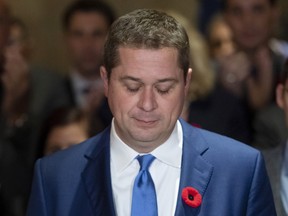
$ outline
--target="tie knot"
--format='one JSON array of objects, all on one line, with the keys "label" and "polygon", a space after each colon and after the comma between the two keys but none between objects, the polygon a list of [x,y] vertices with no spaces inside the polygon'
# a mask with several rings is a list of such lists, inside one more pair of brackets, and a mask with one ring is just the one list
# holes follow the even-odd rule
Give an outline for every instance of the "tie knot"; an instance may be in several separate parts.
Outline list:
[{"label": "tie knot", "polygon": [[154,156],[150,154],[145,154],[147,155],[138,156],[137,159],[139,162],[140,166],[140,170],[148,170],[151,164],[155,158]]}]

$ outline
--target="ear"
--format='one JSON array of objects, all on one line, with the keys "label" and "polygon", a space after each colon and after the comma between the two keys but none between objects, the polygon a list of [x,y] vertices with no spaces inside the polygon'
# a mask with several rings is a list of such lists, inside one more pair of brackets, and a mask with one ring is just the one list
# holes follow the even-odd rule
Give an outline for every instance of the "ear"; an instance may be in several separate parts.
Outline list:
[{"label": "ear", "polygon": [[282,84],[278,84],[276,88],[276,101],[278,106],[282,109],[284,108],[284,85]]},{"label": "ear", "polygon": [[185,82],[186,80],[185,85],[185,95],[186,97],[189,91],[190,84],[192,75],[192,70],[193,69],[189,68],[187,74],[186,78]]},{"label": "ear", "polygon": [[105,67],[103,66],[101,66],[100,69],[100,73],[104,86],[104,91],[106,98],[108,95],[108,90],[109,84],[108,73]]}]

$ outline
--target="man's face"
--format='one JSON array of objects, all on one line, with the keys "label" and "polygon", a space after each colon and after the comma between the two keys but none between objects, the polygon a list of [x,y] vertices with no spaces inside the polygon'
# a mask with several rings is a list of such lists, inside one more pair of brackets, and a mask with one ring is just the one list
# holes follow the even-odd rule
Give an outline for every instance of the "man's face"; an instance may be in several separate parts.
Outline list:
[{"label": "man's face", "polygon": [[271,5],[269,0],[227,0],[227,8],[225,12],[225,17],[233,32],[234,38],[239,47],[245,50],[251,50],[256,49],[261,46],[266,44],[270,37],[272,33],[275,20],[277,12],[276,7]]},{"label": "man's face", "polygon": [[285,114],[285,119],[287,127],[288,129],[288,80],[287,78],[285,85],[281,84],[278,84],[276,91],[276,93],[277,103],[280,108],[283,109],[283,110]]},{"label": "man's face", "polygon": [[73,66],[84,76],[98,75],[99,69],[101,63],[102,57],[102,53],[105,41],[105,38],[108,31],[108,24],[105,18],[102,14],[94,12],[76,12],[71,19],[70,24],[66,32],[66,37],[68,49],[68,53],[70,56]]},{"label": "man's face", "polygon": [[103,79],[105,88],[105,93],[108,98],[110,108],[114,116],[116,131],[119,137],[128,145],[138,152],[150,152],[168,139],[182,110],[185,96],[188,89],[191,75],[191,69],[189,69],[185,84],[183,72],[179,67],[178,62],[178,52],[172,48],[164,48],[156,50],[144,49],[138,49],[119,47],[120,64],[112,69],[111,76],[108,82],[107,71],[102,66],[101,71],[101,75]]}]

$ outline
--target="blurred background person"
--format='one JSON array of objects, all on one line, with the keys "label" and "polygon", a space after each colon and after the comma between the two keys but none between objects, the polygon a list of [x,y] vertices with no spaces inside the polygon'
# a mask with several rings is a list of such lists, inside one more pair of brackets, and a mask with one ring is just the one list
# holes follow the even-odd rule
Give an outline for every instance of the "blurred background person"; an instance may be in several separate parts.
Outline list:
[{"label": "blurred background person", "polygon": [[210,56],[215,64],[222,59],[234,53],[236,49],[235,44],[233,40],[233,35],[231,30],[226,21],[222,16],[221,14],[216,14],[213,18],[209,24],[207,28],[207,39]]},{"label": "blurred background person", "polygon": [[274,198],[275,206],[277,211],[277,215],[282,215],[280,216],[288,215],[288,154],[288,140],[287,142],[288,134],[288,60],[286,60],[285,66],[280,80],[277,86],[276,91],[276,98],[277,104],[281,109],[285,117],[284,120],[287,126],[283,130],[285,131],[286,141],[279,143],[281,144],[276,144],[274,148],[270,148],[268,149],[262,150],[271,184],[272,189]]},{"label": "blurred background person", "polygon": [[39,137],[39,127],[46,115],[54,109],[68,104],[68,99],[63,99],[66,94],[62,78],[57,74],[31,65],[30,60],[32,54],[32,48],[28,30],[26,26],[20,19],[10,16],[9,22],[8,39],[5,47],[3,51],[4,61],[3,70],[1,77],[4,91],[3,91],[1,111],[1,122],[0,126],[1,134],[1,144],[3,149],[3,162],[0,166],[2,167],[1,194],[5,202],[5,213],[2,215],[24,215],[27,200],[29,195],[33,165],[35,160],[38,147],[37,140]]},{"label": "blurred background person", "polygon": [[[280,142],[284,137],[269,137],[265,124],[275,124],[274,128],[283,128],[283,115],[275,103],[275,97],[274,90],[279,79],[284,63],[284,57],[272,51],[270,47],[270,41],[273,35],[273,31],[278,17],[277,0],[223,0],[223,14],[232,31],[234,40],[236,44],[237,50],[234,54],[230,55],[221,62],[220,71],[222,79],[221,85],[240,98],[244,103],[247,108],[251,129],[253,136],[253,145],[262,148],[268,148]],[[237,85],[237,91],[234,90]]]},{"label": "blurred background person", "polygon": [[42,127],[41,143],[43,144],[40,154],[40,156],[47,155],[51,154],[57,151],[65,149],[71,146],[79,143],[85,140],[89,137],[89,127],[87,115],[83,111],[78,108],[66,107],[61,108],[57,109],[48,116]]},{"label": "blurred background person", "polygon": [[100,1],[77,0],[68,5],[64,12],[62,21],[64,33],[64,38],[67,48],[67,52],[71,65],[66,81],[68,93],[71,105],[78,107],[87,112],[91,117],[91,135],[95,134],[105,128],[110,123],[112,116],[106,99],[104,96],[104,91],[99,69],[102,62],[102,58],[105,39],[110,26],[115,19],[115,15],[112,9],[107,3]]},{"label": "blurred background person", "polygon": [[242,105],[238,98],[217,84],[215,70],[212,66],[209,55],[207,44],[204,37],[200,34],[186,18],[176,11],[170,10],[165,11],[176,18],[185,28],[189,36],[191,59],[192,77],[190,86],[183,111],[181,117],[190,123],[196,126],[231,137],[249,144],[250,138],[248,127],[248,122]]}]

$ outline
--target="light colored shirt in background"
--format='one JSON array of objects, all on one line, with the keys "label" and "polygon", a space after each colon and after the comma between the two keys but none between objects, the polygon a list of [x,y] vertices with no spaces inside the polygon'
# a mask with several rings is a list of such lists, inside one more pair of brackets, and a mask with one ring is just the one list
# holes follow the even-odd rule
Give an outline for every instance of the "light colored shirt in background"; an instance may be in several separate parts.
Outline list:
[{"label": "light colored shirt in background", "polygon": [[78,107],[83,109],[87,107],[88,105],[87,97],[87,93],[84,92],[86,88],[87,89],[92,88],[96,89],[97,88],[103,88],[103,83],[101,78],[94,80],[86,79],[77,72],[72,70],[70,78],[71,78],[71,80],[73,92],[75,96],[76,102]]}]

